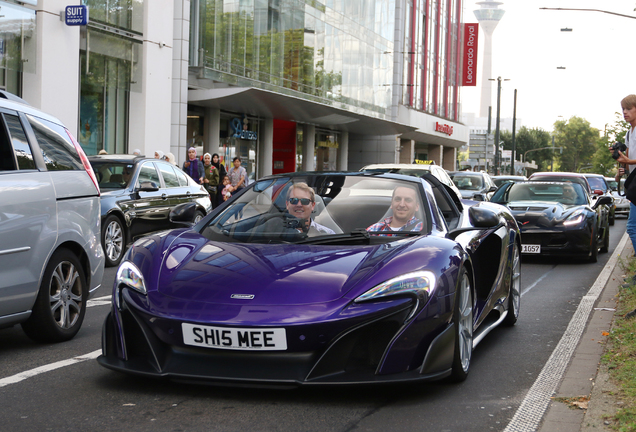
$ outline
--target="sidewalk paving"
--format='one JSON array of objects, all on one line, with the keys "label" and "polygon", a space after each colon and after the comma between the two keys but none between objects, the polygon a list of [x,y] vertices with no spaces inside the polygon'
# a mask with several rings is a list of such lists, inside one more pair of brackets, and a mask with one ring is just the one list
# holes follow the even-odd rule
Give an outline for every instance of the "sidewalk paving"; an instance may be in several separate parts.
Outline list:
[{"label": "sidewalk paving", "polygon": [[[543,432],[572,432],[611,431],[604,418],[605,415],[612,415],[618,407],[617,402],[610,394],[617,388],[609,381],[607,371],[600,364],[601,357],[605,349],[607,337],[602,334],[610,332],[617,303],[616,296],[625,276],[618,260],[596,304],[584,332],[553,399],[550,403],[538,431]],[[629,240],[620,253],[621,257],[632,256],[634,250]],[[582,409],[565,401],[570,398],[581,398]],[[583,409],[587,403],[587,409]]]}]

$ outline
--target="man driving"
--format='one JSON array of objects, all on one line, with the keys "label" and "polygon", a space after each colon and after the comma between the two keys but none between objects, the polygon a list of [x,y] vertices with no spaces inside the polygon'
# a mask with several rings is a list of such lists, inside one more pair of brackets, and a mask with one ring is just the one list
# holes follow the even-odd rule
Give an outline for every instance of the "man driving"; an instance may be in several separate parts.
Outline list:
[{"label": "man driving", "polygon": [[413,188],[405,186],[399,186],[392,193],[391,208],[393,215],[386,218],[379,222],[368,227],[367,231],[377,232],[380,231],[421,231],[423,228],[423,222],[415,217],[415,213],[419,210],[419,203],[417,191]]},{"label": "man driving", "polygon": [[577,199],[577,195],[575,190],[574,189],[571,185],[567,184],[568,185],[564,185],[563,189],[561,202],[564,204],[575,204]]},{"label": "man driving", "polygon": [[331,234],[336,234],[333,230],[317,223],[311,218],[311,214],[314,210],[315,206],[315,194],[312,188],[303,182],[293,184],[289,189],[286,203],[286,207],[289,214],[299,220],[298,230],[307,232],[313,228],[320,233]]}]

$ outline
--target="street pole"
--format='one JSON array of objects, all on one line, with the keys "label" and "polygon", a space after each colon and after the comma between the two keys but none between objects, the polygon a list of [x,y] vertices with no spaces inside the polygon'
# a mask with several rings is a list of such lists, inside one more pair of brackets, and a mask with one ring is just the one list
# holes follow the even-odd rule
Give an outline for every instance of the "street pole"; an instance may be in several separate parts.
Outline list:
[{"label": "street pole", "polygon": [[489,173],[488,152],[488,139],[490,135],[491,131],[492,108],[491,105],[490,107],[489,105],[488,112],[488,122],[486,139],[485,154],[485,169],[486,173]]},{"label": "street pole", "polygon": [[501,82],[502,78],[499,76],[497,79],[498,83],[497,100],[496,126],[495,133],[495,152],[496,150],[495,159],[495,176],[500,174],[501,159],[499,155],[500,130],[500,109],[501,87]]},{"label": "street pole", "polygon": [[516,122],[516,116],[517,94],[517,88],[514,91],[514,101],[513,114],[512,137],[512,143],[511,160],[511,164],[510,175],[516,175],[515,164],[515,153],[516,147],[515,149],[516,142],[515,144]]},{"label": "street pole", "polygon": [[554,146],[555,138],[556,137],[552,136],[552,151],[551,160],[550,171],[553,172],[553,168],[554,154]]}]

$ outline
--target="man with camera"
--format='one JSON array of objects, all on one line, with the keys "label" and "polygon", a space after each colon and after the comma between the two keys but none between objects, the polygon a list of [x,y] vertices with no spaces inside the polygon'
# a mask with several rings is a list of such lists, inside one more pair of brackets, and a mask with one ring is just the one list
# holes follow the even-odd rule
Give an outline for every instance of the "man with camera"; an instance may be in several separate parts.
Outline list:
[{"label": "man with camera", "polygon": [[[619,143],[615,143],[610,149],[613,157],[620,164],[624,166],[619,165],[618,173],[615,178],[618,182],[622,176],[636,169],[636,160],[629,157],[636,157],[636,95],[632,94],[623,99],[621,103],[624,119],[632,126],[625,136],[625,144]],[[636,206],[633,200],[630,198],[630,211],[627,223],[626,230],[632,242],[633,247],[636,251]]]}]

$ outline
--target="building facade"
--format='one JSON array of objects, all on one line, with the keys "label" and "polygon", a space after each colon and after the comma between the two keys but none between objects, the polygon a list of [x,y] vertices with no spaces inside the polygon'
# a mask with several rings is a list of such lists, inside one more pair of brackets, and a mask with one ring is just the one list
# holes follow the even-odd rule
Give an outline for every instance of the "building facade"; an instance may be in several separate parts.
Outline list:
[{"label": "building facade", "polygon": [[218,153],[226,164],[238,155],[251,177],[258,178],[268,174],[302,170],[347,170],[378,162],[411,162],[415,159],[432,160],[448,169],[455,169],[457,149],[468,141],[468,129],[460,123],[461,105],[459,89],[462,0],[82,0],[89,11],[88,25],[68,26],[63,17],[68,2],[59,0],[0,1],[0,27],[5,29],[1,40],[0,87],[22,96],[28,102],[60,118],[74,132],[89,155],[104,149],[109,153],[129,153],[138,148],[144,153],[173,152],[181,165],[191,145],[203,152]]}]

